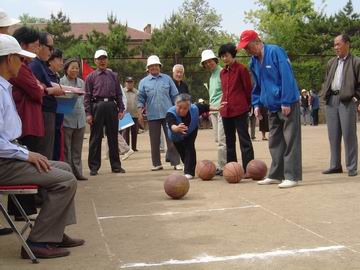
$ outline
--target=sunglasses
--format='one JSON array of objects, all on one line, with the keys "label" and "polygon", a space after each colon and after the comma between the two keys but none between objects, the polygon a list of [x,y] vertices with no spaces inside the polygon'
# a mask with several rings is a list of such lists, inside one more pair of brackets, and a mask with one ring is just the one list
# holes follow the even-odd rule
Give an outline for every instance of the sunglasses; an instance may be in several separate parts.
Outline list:
[{"label": "sunglasses", "polygon": [[51,51],[55,50],[53,49],[55,48],[51,45],[45,44],[43,45],[45,46]]}]

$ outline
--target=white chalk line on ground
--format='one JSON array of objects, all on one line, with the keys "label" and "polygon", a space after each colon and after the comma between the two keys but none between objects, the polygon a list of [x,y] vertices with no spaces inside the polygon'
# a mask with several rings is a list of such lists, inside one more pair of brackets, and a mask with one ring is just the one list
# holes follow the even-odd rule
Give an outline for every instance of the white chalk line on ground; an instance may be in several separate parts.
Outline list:
[{"label": "white chalk line on ground", "polygon": [[166,261],[146,263],[146,262],[129,263],[121,265],[120,268],[122,269],[126,268],[145,267],[165,266],[172,265],[181,265],[198,264],[205,263],[222,262],[238,260],[251,260],[260,259],[262,260],[276,257],[293,256],[304,254],[318,253],[323,252],[329,252],[341,250],[347,247],[340,245],[335,246],[327,246],[312,248],[295,249],[285,250],[276,250],[260,253],[245,253],[236,255],[228,256],[210,256],[206,254],[197,257],[192,259],[186,260],[181,260],[171,259]]},{"label": "white chalk line on ground", "polygon": [[216,212],[234,210],[244,209],[253,208],[257,208],[261,206],[252,204],[250,205],[243,206],[237,207],[223,208],[203,209],[188,211],[165,212],[159,213],[146,214],[130,215],[107,216],[102,216],[98,217],[98,220],[114,219],[119,218],[132,218],[143,217],[164,216],[168,216],[184,214],[193,214],[207,212]]},{"label": "white chalk line on ground", "polygon": [[105,237],[104,231],[102,226],[99,220],[99,219],[96,206],[94,200],[92,200],[92,203],[94,211],[96,218],[96,219],[100,233],[104,243],[107,253],[108,256],[111,261],[115,256],[115,254],[111,252],[111,250],[108,243],[106,242]]},{"label": "white chalk line on ground", "polygon": [[[275,216],[283,220],[288,223],[293,225],[303,230],[307,231],[307,232],[316,236],[319,238],[320,238],[329,242],[330,243],[334,244],[337,246],[342,246],[340,243],[330,239],[313,231],[308,228],[293,221],[285,217],[284,217],[270,209],[265,207],[261,205],[258,205],[260,208],[274,216]],[[345,246],[343,247],[355,253],[360,253],[356,250],[355,250],[349,246]],[[248,203],[252,204],[256,204],[255,203],[248,199],[244,197],[241,197],[242,199]]]}]

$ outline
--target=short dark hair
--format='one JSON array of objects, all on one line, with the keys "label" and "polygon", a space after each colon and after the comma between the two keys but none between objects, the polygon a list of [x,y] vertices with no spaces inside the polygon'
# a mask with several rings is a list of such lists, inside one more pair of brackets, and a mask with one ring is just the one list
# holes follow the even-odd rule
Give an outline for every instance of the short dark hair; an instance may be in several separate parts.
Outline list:
[{"label": "short dark hair", "polygon": [[228,53],[230,53],[234,59],[236,57],[237,51],[236,46],[232,43],[229,43],[221,45],[220,49],[219,47],[218,56],[220,57],[225,54]]},{"label": "short dark hair", "polygon": [[350,36],[346,34],[342,34],[340,35],[342,40],[342,41],[346,43],[350,43],[351,42],[350,37]]},{"label": "short dark hair", "polygon": [[47,39],[50,34],[47,32],[42,31],[40,32],[39,33],[39,41],[40,45],[47,45],[48,40]]},{"label": "short dark hair", "polygon": [[0,64],[2,64],[2,62],[3,62],[7,59],[8,55],[2,55],[4,56],[0,56]]},{"label": "short dark hair", "polygon": [[27,27],[28,26],[24,26],[19,28],[13,33],[13,37],[17,40],[20,45],[23,44],[29,44],[38,41],[40,38],[39,31],[33,28]]},{"label": "short dark hair", "polygon": [[63,58],[63,53],[60,49],[56,48],[55,47],[53,51],[52,51],[51,55],[48,60],[48,62],[49,62],[55,59],[56,58]]}]

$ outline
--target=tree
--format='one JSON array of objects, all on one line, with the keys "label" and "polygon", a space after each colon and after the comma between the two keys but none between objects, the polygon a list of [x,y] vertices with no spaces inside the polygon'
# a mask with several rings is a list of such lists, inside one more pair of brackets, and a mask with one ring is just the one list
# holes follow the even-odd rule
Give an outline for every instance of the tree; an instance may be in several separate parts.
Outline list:
[{"label": "tree", "polygon": [[71,30],[71,23],[69,18],[61,11],[59,11],[56,16],[52,13],[50,19],[47,23],[47,27],[46,25],[45,30],[46,31],[52,35],[54,39],[55,46],[65,51],[66,50],[73,46],[77,43],[81,41],[82,37],[81,36],[76,38],[75,37],[74,35],[70,34]]},{"label": "tree", "polygon": [[209,75],[199,64],[201,52],[205,49],[213,49],[216,53],[219,46],[224,43],[231,42],[235,40],[233,36],[221,30],[221,16],[217,14],[215,9],[211,8],[209,4],[206,0],[185,0],[179,10],[172,13],[170,17],[164,21],[160,28],[154,30],[150,42],[147,42],[142,48],[144,55],[156,54],[160,56],[163,64],[162,72],[171,73],[172,66],[176,63],[181,63],[185,65],[186,80],[190,87],[191,93],[194,99],[208,97],[208,92],[204,85],[208,80]]},{"label": "tree", "polygon": [[25,24],[40,23],[47,23],[48,20],[44,18],[30,16],[28,13],[23,13],[23,14],[19,16],[19,19],[22,24],[27,25]]},{"label": "tree", "polygon": [[130,50],[128,47],[129,37],[127,34],[127,25],[122,25],[113,13],[108,16],[108,33],[104,33],[94,30],[86,35],[86,41],[78,42],[66,51],[66,55],[78,55],[83,58],[91,58],[96,50],[101,48],[106,50],[108,53],[110,58],[129,57],[134,55],[138,51],[135,49]]},{"label": "tree", "polygon": [[256,10],[250,10],[249,12],[245,12],[246,17],[246,21],[253,23],[262,35],[264,40],[268,42],[279,44],[287,50],[289,54],[306,53],[308,49],[306,37],[304,37],[304,27],[309,20],[316,15],[314,7],[313,1],[309,0],[257,0],[256,3],[260,8]]}]

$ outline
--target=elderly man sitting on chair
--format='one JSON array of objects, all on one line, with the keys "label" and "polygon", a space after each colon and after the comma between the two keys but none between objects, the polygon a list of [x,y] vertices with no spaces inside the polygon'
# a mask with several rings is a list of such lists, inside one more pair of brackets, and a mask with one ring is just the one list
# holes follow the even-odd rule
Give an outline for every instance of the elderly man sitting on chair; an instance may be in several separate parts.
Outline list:
[{"label": "elderly man sitting on chair", "polygon": [[[71,238],[64,233],[65,227],[76,223],[74,200],[77,186],[76,178],[72,173],[68,164],[61,162],[50,161],[45,157],[37,153],[29,151],[24,147],[18,144],[16,140],[21,134],[21,122],[12,98],[12,87],[8,80],[17,76],[24,57],[32,58],[36,55],[27,51],[22,50],[16,39],[8,35],[2,34],[0,37],[0,176],[0,185],[23,185],[30,184],[37,185],[46,191],[47,195],[45,199],[39,215],[28,237],[27,243],[37,258],[51,258],[67,256],[71,253],[66,248],[84,245],[84,240]],[[21,254],[22,258],[26,259],[29,257],[23,248]]]}]

